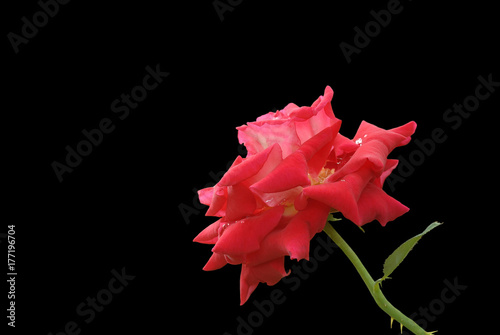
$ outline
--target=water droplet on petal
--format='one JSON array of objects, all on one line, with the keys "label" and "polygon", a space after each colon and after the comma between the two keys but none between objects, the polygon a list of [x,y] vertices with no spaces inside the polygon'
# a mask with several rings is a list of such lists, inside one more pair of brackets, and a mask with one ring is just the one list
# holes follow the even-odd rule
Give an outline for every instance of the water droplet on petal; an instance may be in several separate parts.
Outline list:
[{"label": "water droplet on petal", "polygon": [[362,144],[362,138],[358,138],[355,142],[355,144],[359,145],[360,147]]},{"label": "water droplet on petal", "polygon": [[218,236],[219,238],[223,235],[224,231],[228,228],[231,223],[227,222],[223,223],[219,228],[218,232]]}]

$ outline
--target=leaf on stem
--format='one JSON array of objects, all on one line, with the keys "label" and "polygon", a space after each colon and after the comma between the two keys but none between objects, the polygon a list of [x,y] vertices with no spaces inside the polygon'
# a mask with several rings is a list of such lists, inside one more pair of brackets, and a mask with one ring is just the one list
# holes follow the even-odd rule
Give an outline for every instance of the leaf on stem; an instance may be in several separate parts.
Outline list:
[{"label": "leaf on stem", "polygon": [[433,222],[421,233],[413,237],[402,244],[386,259],[383,266],[383,270],[384,276],[376,281],[375,284],[380,284],[383,280],[387,279],[392,272],[398,267],[408,254],[422,237],[427,233],[436,227],[443,224],[439,222]]}]

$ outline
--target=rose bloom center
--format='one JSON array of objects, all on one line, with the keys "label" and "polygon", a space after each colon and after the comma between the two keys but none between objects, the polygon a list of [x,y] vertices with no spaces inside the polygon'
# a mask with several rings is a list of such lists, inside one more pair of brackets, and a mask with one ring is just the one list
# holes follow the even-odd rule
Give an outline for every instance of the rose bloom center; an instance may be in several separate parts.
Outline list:
[{"label": "rose bloom center", "polygon": [[322,169],[316,178],[312,178],[310,174],[308,176],[311,182],[311,185],[316,185],[324,183],[325,179],[327,178],[335,172],[335,169],[326,168],[322,168]]}]

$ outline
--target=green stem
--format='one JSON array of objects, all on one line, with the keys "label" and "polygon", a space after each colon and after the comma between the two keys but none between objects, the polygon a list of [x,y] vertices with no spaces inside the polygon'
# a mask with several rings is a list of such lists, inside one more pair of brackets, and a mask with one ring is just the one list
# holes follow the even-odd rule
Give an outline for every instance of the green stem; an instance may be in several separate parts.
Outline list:
[{"label": "green stem", "polygon": [[350,247],[331,225],[327,221],[324,231],[333,241],[346,255],[355,267],[371,294],[378,306],[392,318],[397,321],[402,325],[417,335],[429,335],[435,332],[427,332],[411,319],[405,315],[396,308],[386,299],[381,290],[379,283],[376,283],[366,269],[358,257]]}]

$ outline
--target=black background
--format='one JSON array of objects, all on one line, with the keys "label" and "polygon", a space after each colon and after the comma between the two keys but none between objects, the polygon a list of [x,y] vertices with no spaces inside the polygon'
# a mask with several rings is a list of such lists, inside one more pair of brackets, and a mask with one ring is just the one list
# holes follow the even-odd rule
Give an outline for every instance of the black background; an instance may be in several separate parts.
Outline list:
[{"label": "black background", "polygon": [[[59,7],[59,12],[15,53],[7,37],[8,32],[21,33],[23,15],[30,19],[41,7],[33,0],[3,10],[4,96],[3,100],[4,156],[4,220],[0,233],[6,233],[8,224],[16,224],[17,281],[16,286],[16,330],[5,327],[9,333],[57,334],[71,321],[78,323],[81,334],[174,332],[214,334],[237,334],[238,315],[245,319],[256,309],[251,302],[267,300],[275,287],[283,291],[287,300],[252,330],[254,334],[321,332],[399,334],[399,324],[389,330],[389,317],[379,310],[351,265],[340,251],[336,251],[293,292],[284,282],[270,288],[261,283],[245,306],[239,307],[239,266],[228,266],[212,273],[200,270],[210,255],[210,247],[192,243],[192,239],[215,218],[204,217],[205,208],[198,209],[193,190],[203,188],[239,154],[236,127],[287,104],[310,105],[329,84],[335,92],[332,104],[336,116],[343,121],[341,133],[352,138],[362,119],[387,129],[414,120],[419,124],[414,139],[428,140],[433,129],[442,128],[448,138],[393,191],[386,187],[386,191],[411,208],[410,212],[384,228],[375,222],[365,225],[365,234],[345,219],[335,225],[350,244],[376,279],[381,275],[383,261],[401,243],[437,220],[446,223],[424,238],[382,288],[390,301],[408,315],[439,302],[446,280],[468,286],[452,303],[447,303],[427,328],[443,334],[489,329],[496,294],[494,236],[497,229],[497,133],[498,89],[456,129],[442,119],[445,111],[474,93],[480,76],[500,82],[497,15],[489,4],[459,2],[401,1],[402,10],[348,63],[339,46],[342,41],[354,45],[355,26],[363,29],[373,18],[369,11],[386,9],[388,1],[353,2],[299,1],[244,1],[224,13],[222,22],[211,1],[159,3],[142,1],[108,3],[72,1]],[[55,161],[64,162],[67,144],[74,148],[83,139],[82,130],[96,128],[102,118],[110,118],[116,128],[59,183],[51,165]],[[111,102],[141,83],[147,66],[156,67],[171,74],[121,121],[110,109]],[[78,305],[108,286],[112,269],[136,276],[89,324],[75,311]],[[407,157],[418,148],[414,142],[393,152],[391,158]],[[200,212],[184,218],[178,206],[188,206]],[[6,314],[8,289],[4,284],[1,313]],[[2,253],[6,254],[6,240],[1,238]]]}]

